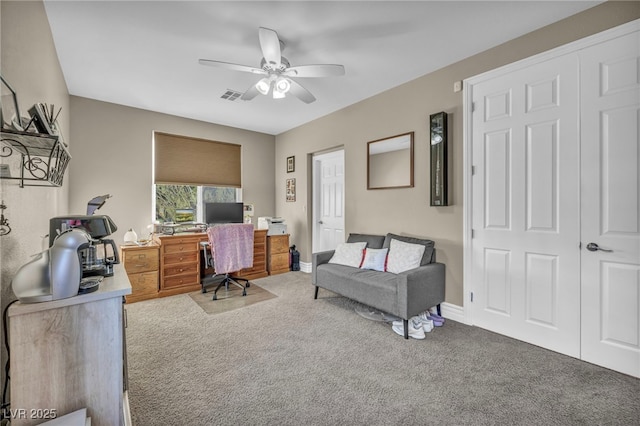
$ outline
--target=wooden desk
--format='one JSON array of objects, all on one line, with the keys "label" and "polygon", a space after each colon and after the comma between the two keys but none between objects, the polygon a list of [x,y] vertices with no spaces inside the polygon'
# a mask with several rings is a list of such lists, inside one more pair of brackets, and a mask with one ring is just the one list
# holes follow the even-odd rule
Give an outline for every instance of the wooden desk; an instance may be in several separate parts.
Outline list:
[{"label": "wooden desk", "polygon": [[105,277],[98,290],[92,293],[54,301],[26,304],[17,302],[8,309],[10,335],[11,409],[25,409],[25,417],[18,416],[11,421],[12,425],[34,425],[42,423],[46,420],[43,416],[46,410],[55,410],[56,418],[86,407],[93,426],[109,426],[125,424],[126,420],[123,409],[126,405],[124,387],[126,373],[124,359],[125,351],[122,297],[131,292],[131,287],[122,265],[115,265],[113,277]]},{"label": "wooden desk", "polygon": [[[208,241],[207,233],[184,233],[172,235],[154,235],[154,242],[160,246],[160,268],[159,297],[194,291],[201,289],[200,282],[202,274],[200,259],[201,250],[200,241]],[[238,275],[248,279],[267,277],[266,230],[254,230],[254,258],[253,267],[239,271]]]}]

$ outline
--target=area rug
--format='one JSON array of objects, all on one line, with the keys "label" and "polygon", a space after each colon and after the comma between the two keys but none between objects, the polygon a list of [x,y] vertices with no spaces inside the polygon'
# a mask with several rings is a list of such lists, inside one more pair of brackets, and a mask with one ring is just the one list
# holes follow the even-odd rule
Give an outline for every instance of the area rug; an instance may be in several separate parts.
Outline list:
[{"label": "area rug", "polygon": [[242,289],[236,286],[231,285],[228,290],[222,288],[218,291],[217,296],[218,300],[212,300],[214,287],[212,287],[206,294],[199,291],[189,293],[189,295],[198,306],[205,312],[212,315],[230,311],[255,304],[261,302],[277,297],[277,296],[252,282],[250,287],[247,290],[246,296],[242,296]]}]

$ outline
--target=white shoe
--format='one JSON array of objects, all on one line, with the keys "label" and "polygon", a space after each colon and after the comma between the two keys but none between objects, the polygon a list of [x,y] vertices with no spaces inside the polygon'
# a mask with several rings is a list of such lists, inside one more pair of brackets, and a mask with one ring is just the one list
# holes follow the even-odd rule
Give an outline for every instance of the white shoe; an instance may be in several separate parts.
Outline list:
[{"label": "white shoe", "polygon": [[[421,340],[426,338],[425,333],[423,328],[422,323],[418,317],[413,317],[408,320],[408,335],[413,338]],[[394,321],[392,327],[393,331],[399,335],[404,336],[404,325],[402,320],[400,321]]]},{"label": "white shoe", "polygon": [[435,327],[434,322],[430,319],[428,317],[428,313],[424,312],[420,314],[419,313],[418,317],[422,323],[424,331],[427,332],[431,332],[434,328]]},{"label": "white shoe", "polygon": [[[432,331],[435,327],[433,322],[429,319],[427,319],[426,314],[423,313],[418,316],[412,317],[413,318],[418,320],[421,324],[423,331],[427,333]],[[403,330],[403,324],[402,320],[398,321],[394,321],[392,324],[397,327]]]}]

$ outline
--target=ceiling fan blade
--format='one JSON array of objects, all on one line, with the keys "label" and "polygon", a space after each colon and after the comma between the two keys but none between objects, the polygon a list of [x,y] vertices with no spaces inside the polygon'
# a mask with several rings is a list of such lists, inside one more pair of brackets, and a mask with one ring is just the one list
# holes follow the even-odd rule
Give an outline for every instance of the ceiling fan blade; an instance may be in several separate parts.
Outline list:
[{"label": "ceiling fan blade", "polygon": [[268,74],[263,69],[242,65],[212,60],[204,59],[199,59],[199,63],[202,65],[212,66],[215,67],[224,68],[230,70],[248,72],[256,74]]},{"label": "ceiling fan blade", "polygon": [[341,76],[345,74],[345,69],[343,65],[329,64],[323,65],[306,65],[290,67],[282,74],[291,77],[322,77]]},{"label": "ceiling fan blade", "polygon": [[281,65],[281,50],[280,41],[276,32],[276,31],[267,28],[261,27],[259,29],[259,38],[260,44],[265,61],[275,69],[279,68]]},{"label": "ceiling fan blade", "polygon": [[241,99],[246,101],[251,100],[256,97],[259,93],[259,92],[255,84],[253,84],[241,97]]},{"label": "ceiling fan blade", "polygon": [[295,81],[289,79],[290,85],[289,92],[304,102],[308,104],[314,102],[316,99],[308,90]]}]

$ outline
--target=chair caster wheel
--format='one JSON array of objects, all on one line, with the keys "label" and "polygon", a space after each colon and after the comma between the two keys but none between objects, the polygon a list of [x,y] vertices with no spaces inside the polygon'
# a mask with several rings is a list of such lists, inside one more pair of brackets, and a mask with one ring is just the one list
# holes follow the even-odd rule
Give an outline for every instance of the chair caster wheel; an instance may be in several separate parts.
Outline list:
[{"label": "chair caster wheel", "polygon": [[242,296],[246,296],[247,292],[246,294],[246,291],[243,291]]},{"label": "chair caster wheel", "polygon": [[203,288],[201,292],[204,294],[205,293],[207,293],[207,290]]},{"label": "chair caster wheel", "polygon": [[212,298],[212,300],[217,300],[217,296],[215,293]]}]

